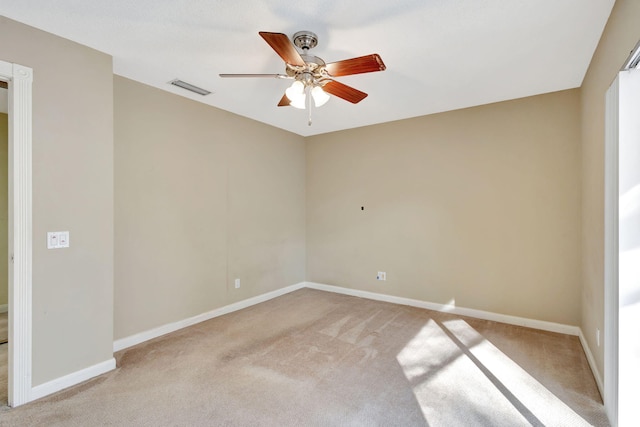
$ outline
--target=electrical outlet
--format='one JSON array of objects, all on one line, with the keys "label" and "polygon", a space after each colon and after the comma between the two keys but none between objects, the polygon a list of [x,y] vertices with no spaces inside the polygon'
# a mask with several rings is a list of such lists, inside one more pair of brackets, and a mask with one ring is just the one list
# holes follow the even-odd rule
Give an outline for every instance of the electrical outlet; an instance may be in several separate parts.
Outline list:
[{"label": "electrical outlet", "polygon": [[376,278],[377,280],[386,281],[386,272],[378,272]]},{"label": "electrical outlet", "polygon": [[597,347],[600,347],[600,330],[598,329],[596,329],[596,337]]},{"label": "electrical outlet", "polygon": [[240,288],[241,284],[240,286],[240,279],[238,278],[236,278],[234,282],[235,287],[236,289]]}]

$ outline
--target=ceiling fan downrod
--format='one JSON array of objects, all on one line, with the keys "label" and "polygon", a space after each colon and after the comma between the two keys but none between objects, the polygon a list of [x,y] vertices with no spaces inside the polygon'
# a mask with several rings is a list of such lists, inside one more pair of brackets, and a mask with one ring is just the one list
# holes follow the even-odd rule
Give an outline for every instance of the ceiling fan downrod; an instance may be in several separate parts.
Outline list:
[{"label": "ceiling fan downrod", "polygon": [[308,114],[308,126],[312,126],[312,120],[311,111],[312,107],[311,96],[311,88],[310,86],[306,86],[305,90],[306,94],[306,99]]}]

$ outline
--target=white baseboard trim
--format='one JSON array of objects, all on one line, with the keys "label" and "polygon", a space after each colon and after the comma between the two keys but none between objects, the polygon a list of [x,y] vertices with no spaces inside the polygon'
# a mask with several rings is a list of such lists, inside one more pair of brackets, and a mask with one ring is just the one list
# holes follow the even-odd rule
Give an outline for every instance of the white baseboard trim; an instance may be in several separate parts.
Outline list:
[{"label": "white baseboard trim", "polygon": [[427,309],[435,311],[452,313],[453,314],[521,326],[547,331],[561,333],[575,336],[579,336],[580,332],[580,327],[562,324],[495,313],[443,304],[435,303],[419,300],[376,293],[311,282],[305,282],[305,287],[325,291],[337,293],[369,299]]},{"label": "white baseboard trim", "polygon": [[4,304],[0,305],[0,313],[3,313],[8,312],[8,304]]},{"label": "white baseboard trim", "polygon": [[579,338],[586,356],[588,362],[595,379],[598,388],[601,396],[604,400],[604,385],[601,374],[598,369],[593,355],[581,329],[580,328],[579,334]]},{"label": "white baseboard trim", "polygon": [[116,352],[175,331],[182,329],[207,320],[249,307],[300,289],[304,287],[305,282],[301,282],[296,284],[247,299],[219,308],[192,317],[168,324],[114,341],[113,347],[113,351]]},{"label": "white baseboard trim", "polygon": [[[503,323],[570,335],[579,337],[581,343],[601,395],[603,395],[603,383],[592,353],[580,328],[575,326],[514,316],[455,306],[371,292],[312,282],[301,282],[296,284],[241,301],[189,318],[168,324],[140,333],[114,341],[113,348],[116,352],[189,326],[226,314],[246,308],[306,287],[307,288],[364,298],[374,300],[410,306]],[[32,400],[74,384],[69,384],[41,395],[33,394],[41,390],[48,390],[49,384],[57,383],[69,377],[73,377],[87,370],[84,370],[36,387],[32,390]],[[83,379],[78,382],[88,379],[103,372],[99,372]]]},{"label": "white baseboard trim", "polygon": [[115,369],[116,365],[115,358],[111,358],[105,361],[83,369],[34,387],[32,387],[29,398],[29,401],[36,400],[85,381]]},{"label": "white baseboard trim", "polygon": [[441,312],[446,312],[454,314],[532,328],[547,331],[561,333],[578,337],[585,353],[587,360],[592,372],[601,396],[604,396],[604,392],[602,377],[598,369],[593,355],[580,327],[519,317],[500,314],[478,310],[399,297],[376,293],[311,282],[305,282],[305,287],[325,291],[398,304],[428,309]]}]

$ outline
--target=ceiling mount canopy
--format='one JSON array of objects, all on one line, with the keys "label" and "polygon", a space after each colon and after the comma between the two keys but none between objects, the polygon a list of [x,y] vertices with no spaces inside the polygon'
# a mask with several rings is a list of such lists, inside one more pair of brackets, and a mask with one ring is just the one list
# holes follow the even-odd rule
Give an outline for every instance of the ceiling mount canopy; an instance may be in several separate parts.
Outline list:
[{"label": "ceiling mount canopy", "polygon": [[308,50],[313,48],[317,46],[318,40],[317,35],[310,31],[299,31],[294,34],[293,39],[294,44],[301,49]]},{"label": "ceiling mount canopy", "polygon": [[277,106],[291,106],[295,108],[309,110],[309,125],[311,125],[311,99],[315,108],[324,105],[330,98],[331,94],[354,104],[358,103],[369,95],[356,89],[338,82],[333,77],[337,77],[385,70],[386,67],[378,53],[326,64],[323,59],[309,54],[309,50],[317,46],[318,38],[316,34],[310,31],[299,31],[294,34],[292,42],[284,33],[259,32],[259,34],[285,62],[285,74],[220,74],[220,77],[268,77],[294,80],[281,99]]}]

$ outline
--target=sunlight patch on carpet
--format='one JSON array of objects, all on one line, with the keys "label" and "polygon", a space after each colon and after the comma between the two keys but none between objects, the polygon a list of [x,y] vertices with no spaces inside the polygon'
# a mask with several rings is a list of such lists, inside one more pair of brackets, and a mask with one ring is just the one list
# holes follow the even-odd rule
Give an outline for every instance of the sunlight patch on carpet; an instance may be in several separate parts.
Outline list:
[{"label": "sunlight patch on carpet", "polygon": [[[585,426],[589,424],[534,378],[486,339],[462,319],[439,321],[430,319],[398,354],[396,358],[412,388],[427,421],[446,418],[461,423],[476,423],[496,425],[546,425]],[[449,413],[443,414],[443,409]]]}]

